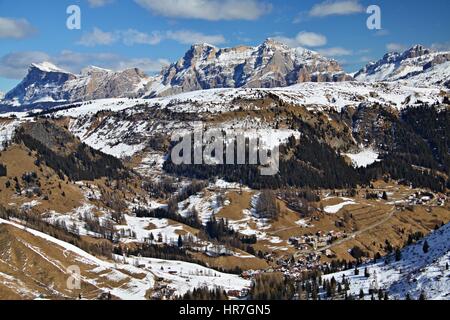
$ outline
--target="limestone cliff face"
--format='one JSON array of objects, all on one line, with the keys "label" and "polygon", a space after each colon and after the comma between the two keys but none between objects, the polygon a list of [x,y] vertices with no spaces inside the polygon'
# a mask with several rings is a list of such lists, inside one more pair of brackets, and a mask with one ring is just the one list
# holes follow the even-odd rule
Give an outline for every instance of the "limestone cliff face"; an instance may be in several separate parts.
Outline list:
[{"label": "limestone cliff face", "polygon": [[67,83],[62,89],[70,92],[73,99],[71,100],[90,100],[120,97],[135,97],[139,96],[144,88],[145,84],[149,81],[149,77],[137,68],[130,69],[118,72],[113,72],[108,70],[90,67],[83,71],[79,79],[84,81],[79,81]]},{"label": "limestone cliff face", "polygon": [[107,98],[168,96],[174,94],[204,89],[221,88],[263,88],[284,87],[303,82],[336,82],[354,80],[351,76],[345,73],[336,61],[326,58],[315,52],[301,48],[292,48],[273,40],[269,39],[257,47],[242,46],[220,49],[207,44],[193,45],[181,59],[162,70],[159,76],[149,77],[136,68],[118,72],[95,67],[87,68],[77,75],[62,70],[50,63],[33,64],[24,80],[6,96],[2,103],[17,105],[27,105],[39,102],[74,102]]},{"label": "limestone cliff face", "polygon": [[262,45],[256,47],[238,46],[240,47],[222,49],[206,44],[192,46],[182,59],[171,65],[162,72],[163,84],[170,88],[160,94],[164,95],[201,89],[222,88],[258,87],[262,88],[283,87],[302,82],[332,82],[353,80],[353,78],[345,73],[336,61],[326,58],[312,51],[301,48],[294,49],[268,38]]},{"label": "limestone cliff face", "polygon": [[116,72],[95,67],[86,68],[79,76],[65,71],[49,63],[31,64],[27,75],[21,83],[7,94],[4,98],[4,102],[20,105],[32,104],[39,102],[68,102],[108,98],[125,97],[135,97],[141,95],[150,78],[138,69],[129,69],[124,71]]},{"label": "limestone cliff face", "polygon": [[207,44],[193,45],[180,60],[163,69],[158,76],[148,76],[136,68],[119,71],[113,71],[95,67],[88,67],[79,74],[73,74],[63,70],[48,62],[30,65],[28,74],[18,86],[6,94],[4,98],[0,98],[0,104],[18,106],[46,102],[65,103],[109,98],[140,97],[149,98],[199,90],[221,88],[266,88],[285,87],[304,82],[341,82],[357,80],[364,82],[391,81],[406,81],[411,86],[429,86],[450,87],[450,52],[435,52],[422,46],[417,45],[401,53],[388,53],[381,60],[369,64],[355,74],[354,78],[343,71],[339,63],[310,50],[302,48],[292,48],[268,38],[263,44],[256,47],[242,46],[221,49]]}]

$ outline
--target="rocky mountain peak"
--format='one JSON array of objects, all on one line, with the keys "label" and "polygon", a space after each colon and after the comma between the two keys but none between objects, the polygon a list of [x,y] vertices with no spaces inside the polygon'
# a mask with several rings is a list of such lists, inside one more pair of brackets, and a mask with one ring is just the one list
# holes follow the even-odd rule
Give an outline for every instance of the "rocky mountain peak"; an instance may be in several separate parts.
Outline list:
[{"label": "rocky mountain peak", "polygon": [[[416,58],[425,55],[427,55],[433,52],[432,50],[425,47],[421,45],[414,45],[414,46],[408,49],[403,52],[392,52],[386,53],[380,61],[380,62],[385,63],[395,63],[403,61],[403,60]],[[373,63],[371,64],[375,64],[377,63]]]},{"label": "rocky mountain peak", "polygon": [[422,45],[418,44],[419,45],[415,45],[407,50],[403,52],[402,56],[401,54],[402,59],[404,59],[417,58],[417,57],[429,54],[433,52],[433,50],[427,48]]},{"label": "rocky mountain peak", "polygon": [[70,72],[68,72],[58,67],[52,63],[47,61],[43,61],[45,62],[37,63],[32,63],[29,68],[29,72],[32,71],[37,71],[47,73],[65,73],[70,74]]},{"label": "rocky mountain peak", "polygon": [[243,46],[222,49],[206,44],[192,46],[182,59],[163,70],[161,77],[166,90],[159,94],[166,95],[189,91],[216,88],[263,87],[282,87],[305,81],[320,82],[327,82],[353,80],[350,76],[343,73],[342,69],[336,61],[331,60],[311,51],[300,48],[292,48],[274,39],[268,38],[260,45],[255,47]]},{"label": "rocky mountain peak", "polygon": [[24,79],[12,90],[5,95],[4,99],[10,101],[14,104],[24,104],[31,100],[48,101],[54,101],[56,97],[53,95],[54,91],[63,86],[68,81],[76,79],[76,76],[60,68],[49,62],[45,62],[41,63],[35,63],[31,64],[28,70],[28,73]]},{"label": "rocky mountain peak", "polygon": [[[437,52],[421,45],[415,45],[401,53],[393,52],[385,54],[382,59],[376,62],[371,62],[355,74],[355,78],[360,81],[383,81],[412,80],[411,84],[418,83],[422,85],[426,84],[441,85],[449,80],[446,75],[449,73],[449,66],[445,63],[450,61],[450,52]],[[436,67],[442,68],[442,70],[435,70]],[[429,76],[427,72],[432,72]]]},{"label": "rocky mountain peak", "polygon": [[88,66],[81,71],[81,75],[86,75],[86,76],[99,73],[102,74],[108,73],[112,73],[113,71],[111,70],[95,66]]},{"label": "rocky mountain peak", "polygon": [[140,90],[144,90],[146,82],[150,82],[151,79],[143,72],[136,68],[132,68],[117,72],[110,70],[94,66],[90,66],[82,70],[81,74],[77,75],[68,72],[49,62],[33,63],[29,68],[28,73],[21,83],[5,95],[3,103],[10,105],[27,105],[37,103],[71,102],[76,101],[120,97],[134,97],[139,95]]},{"label": "rocky mountain peak", "polygon": [[263,48],[269,48],[277,50],[290,50],[291,48],[285,44],[273,38],[267,38],[261,45],[260,47]]}]

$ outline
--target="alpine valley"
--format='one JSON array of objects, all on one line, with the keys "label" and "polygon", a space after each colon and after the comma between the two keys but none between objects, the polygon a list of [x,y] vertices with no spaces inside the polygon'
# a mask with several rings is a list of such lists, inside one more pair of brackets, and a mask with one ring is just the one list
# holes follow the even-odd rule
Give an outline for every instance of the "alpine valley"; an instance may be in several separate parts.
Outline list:
[{"label": "alpine valley", "polygon": [[[296,299],[300,300],[389,299],[450,299],[450,203],[450,52],[439,52],[417,45],[401,53],[390,53],[353,74],[346,73],[338,62],[308,49],[289,47],[270,38],[257,47],[218,48],[207,44],[193,45],[183,57],[151,76],[136,68],[116,72],[92,66],[75,75],[49,62],[32,63],[24,80],[0,99],[0,299]],[[176,165],[171,161],[172,134],[194,130],[201,123],[205,129],[213,128],[226,132],[239,132],[280,150],[279,172],[273,176],[260,175],[258,165]],[[70,291],[66,284],[73,265],[80,266],[81,285]]]}]

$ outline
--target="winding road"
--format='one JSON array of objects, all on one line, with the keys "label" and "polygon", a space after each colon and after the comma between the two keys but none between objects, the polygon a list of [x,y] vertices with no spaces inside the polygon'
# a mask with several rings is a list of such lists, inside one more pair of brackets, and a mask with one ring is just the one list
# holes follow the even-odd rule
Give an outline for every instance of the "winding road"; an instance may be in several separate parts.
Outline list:
[{"label": "winding road", "polygon": [[[394,206],[384,218],[371,225],[364,228],[353,233],[348,235],[347,237],[336,241],[329,245],[316,250],[306,250],[294,253],[294,257],[296,258],[303,254],[308,253],[320,253],[326,250],[330,249],[334,247],[342,244],[348,241],[353,240],[358,236],[369,231],[374,229],[382,225],[388,221],[394,216],[396,211],[396,207]],[[280,230],[276,231],[280,233]]]}]

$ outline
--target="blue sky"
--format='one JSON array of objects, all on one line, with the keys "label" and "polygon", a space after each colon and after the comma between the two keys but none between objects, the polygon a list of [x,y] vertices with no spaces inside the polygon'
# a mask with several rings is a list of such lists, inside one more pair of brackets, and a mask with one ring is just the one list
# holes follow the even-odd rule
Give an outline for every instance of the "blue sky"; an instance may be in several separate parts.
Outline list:
[{"label": "blue sky", "polygon": [[[258,45],[268,37],[277,38],[293,46],[303,46],[334,58],[341,62],[347,72],[355,71],[370,60],[377,60],[388,51],[399,51],[418,43],[438,49],[450,49],[449,0],[388,0],[384,1],[366,0],[207,0],[47,0],[34,1],[24,0],[0,0],[0,91],[7,91],[17,84],[25,74],[29,64],[48,60],[73,72],[79,72],[84,66],[93,65],[115,69],[137,66],[149,73],[156,73],[166,63],[178,60],[194,42],[208,42],[223,48],[238,45]],[[369,5],[378,5],[381,9],[382,30],[369,30],[366,26],[366,21],[369,16],[365,11]],[[70,30],[65,26],[68,15],[65,11],[69,5],[78,5],[81,10],[81,30]]]}]

